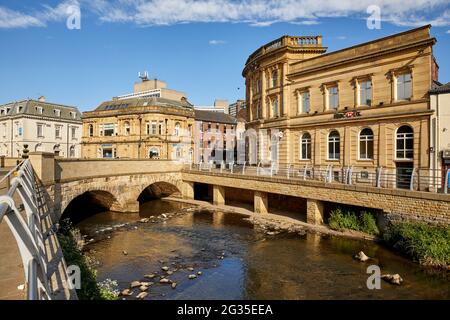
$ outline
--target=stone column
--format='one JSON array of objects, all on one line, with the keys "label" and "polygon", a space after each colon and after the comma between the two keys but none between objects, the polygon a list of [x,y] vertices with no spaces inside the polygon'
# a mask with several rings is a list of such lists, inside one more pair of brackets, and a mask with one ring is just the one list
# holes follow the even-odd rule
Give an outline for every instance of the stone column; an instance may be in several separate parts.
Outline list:
[{"label": "stone column", "polygon": [[55,156],[53,153],[37,152],[31,152],[29,155],[29,159],[37,176],[41,181],[44,185],[49,184],[55,184]]},{"label": "stone column", "polygon": [[268,213],[268,194],[265,192],[254,191],[254,209],[255,213],[261,213],[263,214]]},{"label": "stone column", "polygon": [[318,225],[319,224],[323,224],[324,205],[322,201],[311,199],[307,199],[307,223],[312,224]]},{"label": "stone column", "polygon": [[213,204],[216,205],[224,205],[225,203],[225,188],[221,186],[215,185],[213,185]]},{"label": "stone column", "polygon": [[182,195],[183,199],[191,199],[193,200],[195,195],[194,192],[194,182],[183,182],[182,191]]}]

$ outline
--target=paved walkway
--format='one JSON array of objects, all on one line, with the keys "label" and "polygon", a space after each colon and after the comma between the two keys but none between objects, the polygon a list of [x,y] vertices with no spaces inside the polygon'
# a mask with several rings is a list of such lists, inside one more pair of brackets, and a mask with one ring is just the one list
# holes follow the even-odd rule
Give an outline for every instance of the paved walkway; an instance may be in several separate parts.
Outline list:
[{"label": "paved walkway", "polygon": [[[21,300],[25,298],[25,292],[17,287],[25,283],[23,267],[18,247],[14,238],[5,220],[0,222],[0,300]],[[5,180],[0,186],[0,194],[2,195],[7,192],[7,183]],[[10,168],[0,168],[0,179],[8,172]]]}]

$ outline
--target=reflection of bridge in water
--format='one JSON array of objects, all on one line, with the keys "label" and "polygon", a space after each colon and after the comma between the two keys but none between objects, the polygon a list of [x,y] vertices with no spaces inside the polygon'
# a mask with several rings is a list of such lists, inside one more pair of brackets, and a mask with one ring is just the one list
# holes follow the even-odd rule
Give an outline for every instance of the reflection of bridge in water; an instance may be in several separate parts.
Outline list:
[{"label": "reflection of bridge in water", "polygon": [[36,174],[36,190],[42,194],[37,206],[45,205],[51,214],[45,214],[41,217],[47,224],[43,234],[64,215],[70,216],[88,214],[85,208],[90,207],[99,211],[138,212],[140,203],[149,199],[164,197],[169,195],[182,197],[186,199],[204,199],[218,205],[229,204],[243,205],[251,208],[258,214],[288,211],[312,224],[321,224],[326,221],[327,213],[333,206],[346,205],[372,209],[380,213],[389,220],[402,219],[414,219],[441,224],[448,224],[450,220],[450,195],[433,191],[441,191],[431,179],[426,180],[424,174],[412,173],[407,189],[400,189],[388,171],[379,170],[363,173],[354,168],[297,168],[293,166],[274,166],[270,167],[238,165],[214,167],[210,165],[184,165],[176,161],[141,159],[55,159],[53,154],[30,153],[30,162]]}]

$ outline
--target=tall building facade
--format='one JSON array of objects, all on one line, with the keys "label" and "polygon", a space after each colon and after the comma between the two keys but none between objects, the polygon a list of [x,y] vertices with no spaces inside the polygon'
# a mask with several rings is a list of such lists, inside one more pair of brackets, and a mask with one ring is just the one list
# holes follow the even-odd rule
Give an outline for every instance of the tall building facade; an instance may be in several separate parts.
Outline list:
[{"label": "tall building facade", "polygon": [[245,100],[237,100],[237,101],[231,104],[230,103],[229,110],[229,114],[234,117],[237,117],[238,114],[241,110],[246,108],[246,105]]},{"label": "tall building facade", "polygon": [[83,126],[82,157],[87,158],[131,158],[142,159],[146,158],[159,159],[181,160],[193,158],[194,107],[187,101],[184,93],[166,88],[166,84],[158,80],[150,80],[145,77],[142,81],[135,84],[133,93],[116,97],[109,101],[103,102],[93,111],[83,113]]},{"label": "tall building facade", "polygon": [[429,92],[433,82],[437,80],[438,67],[433,56],[433,46],[437,40],[429,35],[431,26],[426,26],[327,54],[321,36],[295,37],[285,36],[263,46],[250,55],[243,71],[246,82],[246,99],[248,114],[247,128],[254,132],[257,146],[249,147],[250,157],[256,161],[315,167],[331,166],[338,168],[350,166],[363,169],[384,168],[385,172],[400,175],[415,168],[426,170],[430,169],[430,123],[434,112],[431,108]]},{"label": "tall building facade", "polygon": [[33,152],[37,151],[54,153],[58,156],[65,157],[76,158],[81,156],[81,146],[82,124],[81,115],[76,107],[46,102],[44,97],[41,97],[37,100],[29,99],[0,105],[0,155],[8,157],[21,157],[25,144],[29,151]]}]

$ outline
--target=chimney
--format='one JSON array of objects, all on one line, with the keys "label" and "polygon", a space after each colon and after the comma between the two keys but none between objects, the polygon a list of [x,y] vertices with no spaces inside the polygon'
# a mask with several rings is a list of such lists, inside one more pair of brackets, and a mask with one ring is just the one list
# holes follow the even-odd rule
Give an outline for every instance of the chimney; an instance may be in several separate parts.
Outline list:
[{"label": "chimney", "polygon": [[40,96],[38,99],[39,102],[45,102],[46,101],[45,96]]}]

